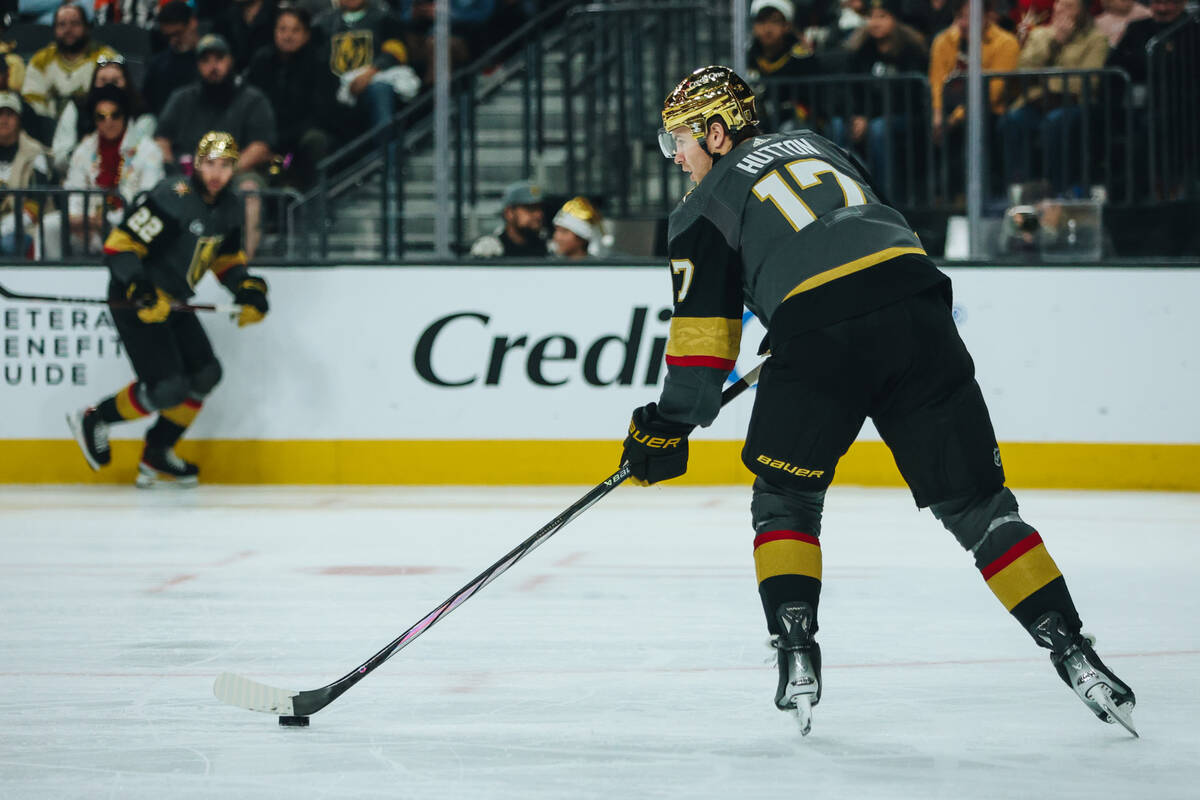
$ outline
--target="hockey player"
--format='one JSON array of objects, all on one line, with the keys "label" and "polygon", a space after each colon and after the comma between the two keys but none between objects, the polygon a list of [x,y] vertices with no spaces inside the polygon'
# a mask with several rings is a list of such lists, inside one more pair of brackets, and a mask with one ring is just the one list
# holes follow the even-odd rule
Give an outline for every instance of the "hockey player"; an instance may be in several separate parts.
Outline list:
[{"label": "hockey player", "polygon": [[648,485],[686,472],[689,433],[715,420],[724,383],[739,352],[743,303],[767,326],[770,357],[763,367],[742,458],[756,477],[753,488],[754,558],[761,599],[778,658],[779,680],[775,701],[780,710],[794,710],[805,734],[811,726],[811,709],[821,698],[821,653],[816,640],[822,573],[820,537],[823,501],[839,460],[855,439],[866,417],[871,416],[913,493],[971,553],[989,588],[1039,645],[1048,649],[1057,672],[1100,719],[1133,729],[1134,692],[1100,661],[1087,638],[1063,577],[1036,531],[1020,517],[1013,493],[1005,487],[999,449],[972,362],[951,318],[950,281],[929,259],[905,218],[882,200],[862,165],[826,139],[807,131],[762,136],[758,129],[754,96],[741,78],[726,67],[703,67],[684,79],[664,101],[661,147],[697,184],[669,216],[668,249],[675,297],[666,356],[667,374],[659,401],[634,410],[623,452],[635,480]]},{"label": "hockey player", "polygon": [[147,431],[136,484],[145,488],[168,482],[187,487],[197,485],[198,467],[178,457],[173,449],[221,377],[221,368],[201,323],[193,313],[172,312],[172,301],[185,301],[206,272],[211,270],[233,294],[240,307],[238,326],[260,322],[268,310],[266,281],[248,274],[242,243],[242,206],[229,187],[239,157],[236,141],[226,132],[209,132],[201,138],[195,154],[195,170],[191,178],[168,178],[157,185],[109,235],[104,245],[105,262],[111,273],[109,291],[113,320],[138,379],[92,408],[69,415],[67,419],[89,465],[96,471],[111,461],[108,426],[158,413],[156,421]]}]

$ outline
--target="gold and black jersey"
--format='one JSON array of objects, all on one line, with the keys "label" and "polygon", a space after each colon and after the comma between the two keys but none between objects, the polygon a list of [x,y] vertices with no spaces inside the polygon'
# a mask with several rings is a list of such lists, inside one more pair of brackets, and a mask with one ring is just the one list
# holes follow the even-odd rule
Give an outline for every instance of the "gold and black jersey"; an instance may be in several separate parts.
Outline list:
[{"label": "gold and black jersey", "polygon": [[323,29],[328,40],[331,71],[338,76],[364,67],[373,66],[381,70],[408,63],[408,55],[404,40],[404,26],[394,15],[382,8],[370,6],[361,18],[352,23],[346,21],[342,14],[333,10],[318,20],[317,27]]},{"label": "gold and black jersey", "polygon": [[204,202],[194,182],[184,178],[176,177],[164,180],[128,211],[122,223],[111,231],[104,244],[105,261],[115,280],[125,284],[143,275],[172,297],[181,300],[191,297],[197,284],[207,271],[211,271],[228,286],[236,286],[245,271],[246,257],[242,249],[242,204],[228,187],[211,203]]},{"label": "gold and black jersey", "polygon": [[666,358],[667,375],[659,409],[669,420],[708,425],[719,411],[721,387],[739,352],[743,305],[766,325],[770,341],[860,315],[948,280],[926,256],[917,236],[900,213],[881,201],[864,167],[835,144],[807,130],[750,138],[719,159],[697,187],[684,198],[669,217],[668,250],[675,300]]}]

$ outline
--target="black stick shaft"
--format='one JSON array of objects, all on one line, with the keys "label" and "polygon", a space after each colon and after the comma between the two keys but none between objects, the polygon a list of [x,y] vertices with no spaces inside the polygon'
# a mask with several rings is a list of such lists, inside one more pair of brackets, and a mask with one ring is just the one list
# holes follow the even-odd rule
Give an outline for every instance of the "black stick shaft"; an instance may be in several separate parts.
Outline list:
[{"label": "black stick shaft", "polygon": [[[12,292],[0,284],[0,297],[11,300],[35,302],[93,305],[106,305],[116,308],[135,308],[134,302],[112,301],[106,298],[90,297],[56,296],[25,294]],[[171,307],[173,311],[203,312],[229,311],[236,309],[209,304],[173,304]]]},{"label": "black stick shaft", "polygon": [[[552,520],[477,576],[420,620],[358,667],[338,680],[320,689],[300,692],[293,701],[295,715],[308,715],[314,713],[330,703],[362,679],[515,564],[626,480],[631,475],[627,461],[615,472],[562,512]],[[722,393],[722,407],[730,402],[755,383],[761,368],[760,364]]]}]

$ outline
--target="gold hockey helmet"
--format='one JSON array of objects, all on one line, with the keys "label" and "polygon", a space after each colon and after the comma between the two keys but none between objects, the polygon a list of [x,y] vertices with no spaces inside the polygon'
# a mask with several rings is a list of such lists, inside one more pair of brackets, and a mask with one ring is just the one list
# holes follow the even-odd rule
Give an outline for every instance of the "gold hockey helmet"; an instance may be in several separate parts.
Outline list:
[{"label": "gold hockey helmet", "polygon": [[680,82],[664,101],[662,112],[663,127],[659,133],[660,146],[666,158],[673,158],[678,150],[673,130],[685,125],[694,139],[702,142],[707,135],[709,120],[718,116],[730,132],[736,132],[746,126],[758,124],[754,94],[744,80],[727,66],[706,66],[696,70]]},{"label": "gold hockey helmet", "polygon": [[227,132],[219,131],[210,131],[203,136],[198,144],[195,155],[196,162],[208,159],[229,159],[236,162],[240,156],[237,144],[233,136]]}]

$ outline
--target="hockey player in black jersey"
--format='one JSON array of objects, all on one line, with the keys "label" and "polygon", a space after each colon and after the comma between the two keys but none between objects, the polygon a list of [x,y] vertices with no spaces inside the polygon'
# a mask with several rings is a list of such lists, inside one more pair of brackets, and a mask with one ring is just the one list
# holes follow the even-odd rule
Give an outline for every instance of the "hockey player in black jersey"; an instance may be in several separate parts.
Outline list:
[{"label": "hockey player in black jersey", "polygon": [[109,235],[105,243],[105,262],[111,273],[109,291],[113,320],[137,377],[133,383],[92,407],[68,415],[69,423],[89,465],[97,470],[111,462],[107,428],[114,423],[159,415],[147,432],[136,485],[147,487],[165,483],[191,487],[197,484],[198,467],[177,457],[173,449],[221,377],[221,368],[202,325],[193,313],[172,312],[172,303],[186,301],[206,272],[213,271],[240,304],[239,327],[261,321],[268,310],[266,282],[248,273],[242,245],[242,206],[229,187],[238,158],[237,142],[226,132],[208,132],[200,141],[195,154],[195,172],[190,179],[175,177],[160,182]]},{"label": "hockey player in black jersey", "polygon": [[669,216],[668,249],[675,297],[666,355],[667,373],[659,401],[634,410],[622,456],[635,480],[648,485],[686,472],[689,432],[712,422],[719,411],[721,390],[739,352],[743,303],[765,324],[770,355],[763,367],[742,458],[756,477],[751,503],[756,579],[780,668],[776,706],[796,713],[805,734],[822,693],[820,648],[816,641],[822,573],[820,538],[824,497],[838,464],[868,417],[872,418],[920,507],[928,507],[973,557],[989,588],[1038,644],[1048,649],[1057,672],[1101,720],[1120,723],[1133,733],[1134,692],[1098,659],[1082,626],[1064,579],[1036,530],[1020,517],[1014,494],[1005,487],[999,449],[973,364],[952,320],[950,280],[931,262],[903,215],[882,201],[861,164],[829,141],[809,131],[764,136],[758,129],[754,96],[743,81],[727,67],[703,67],[684,79],[665,100],[660,144],[696,185]]}]

